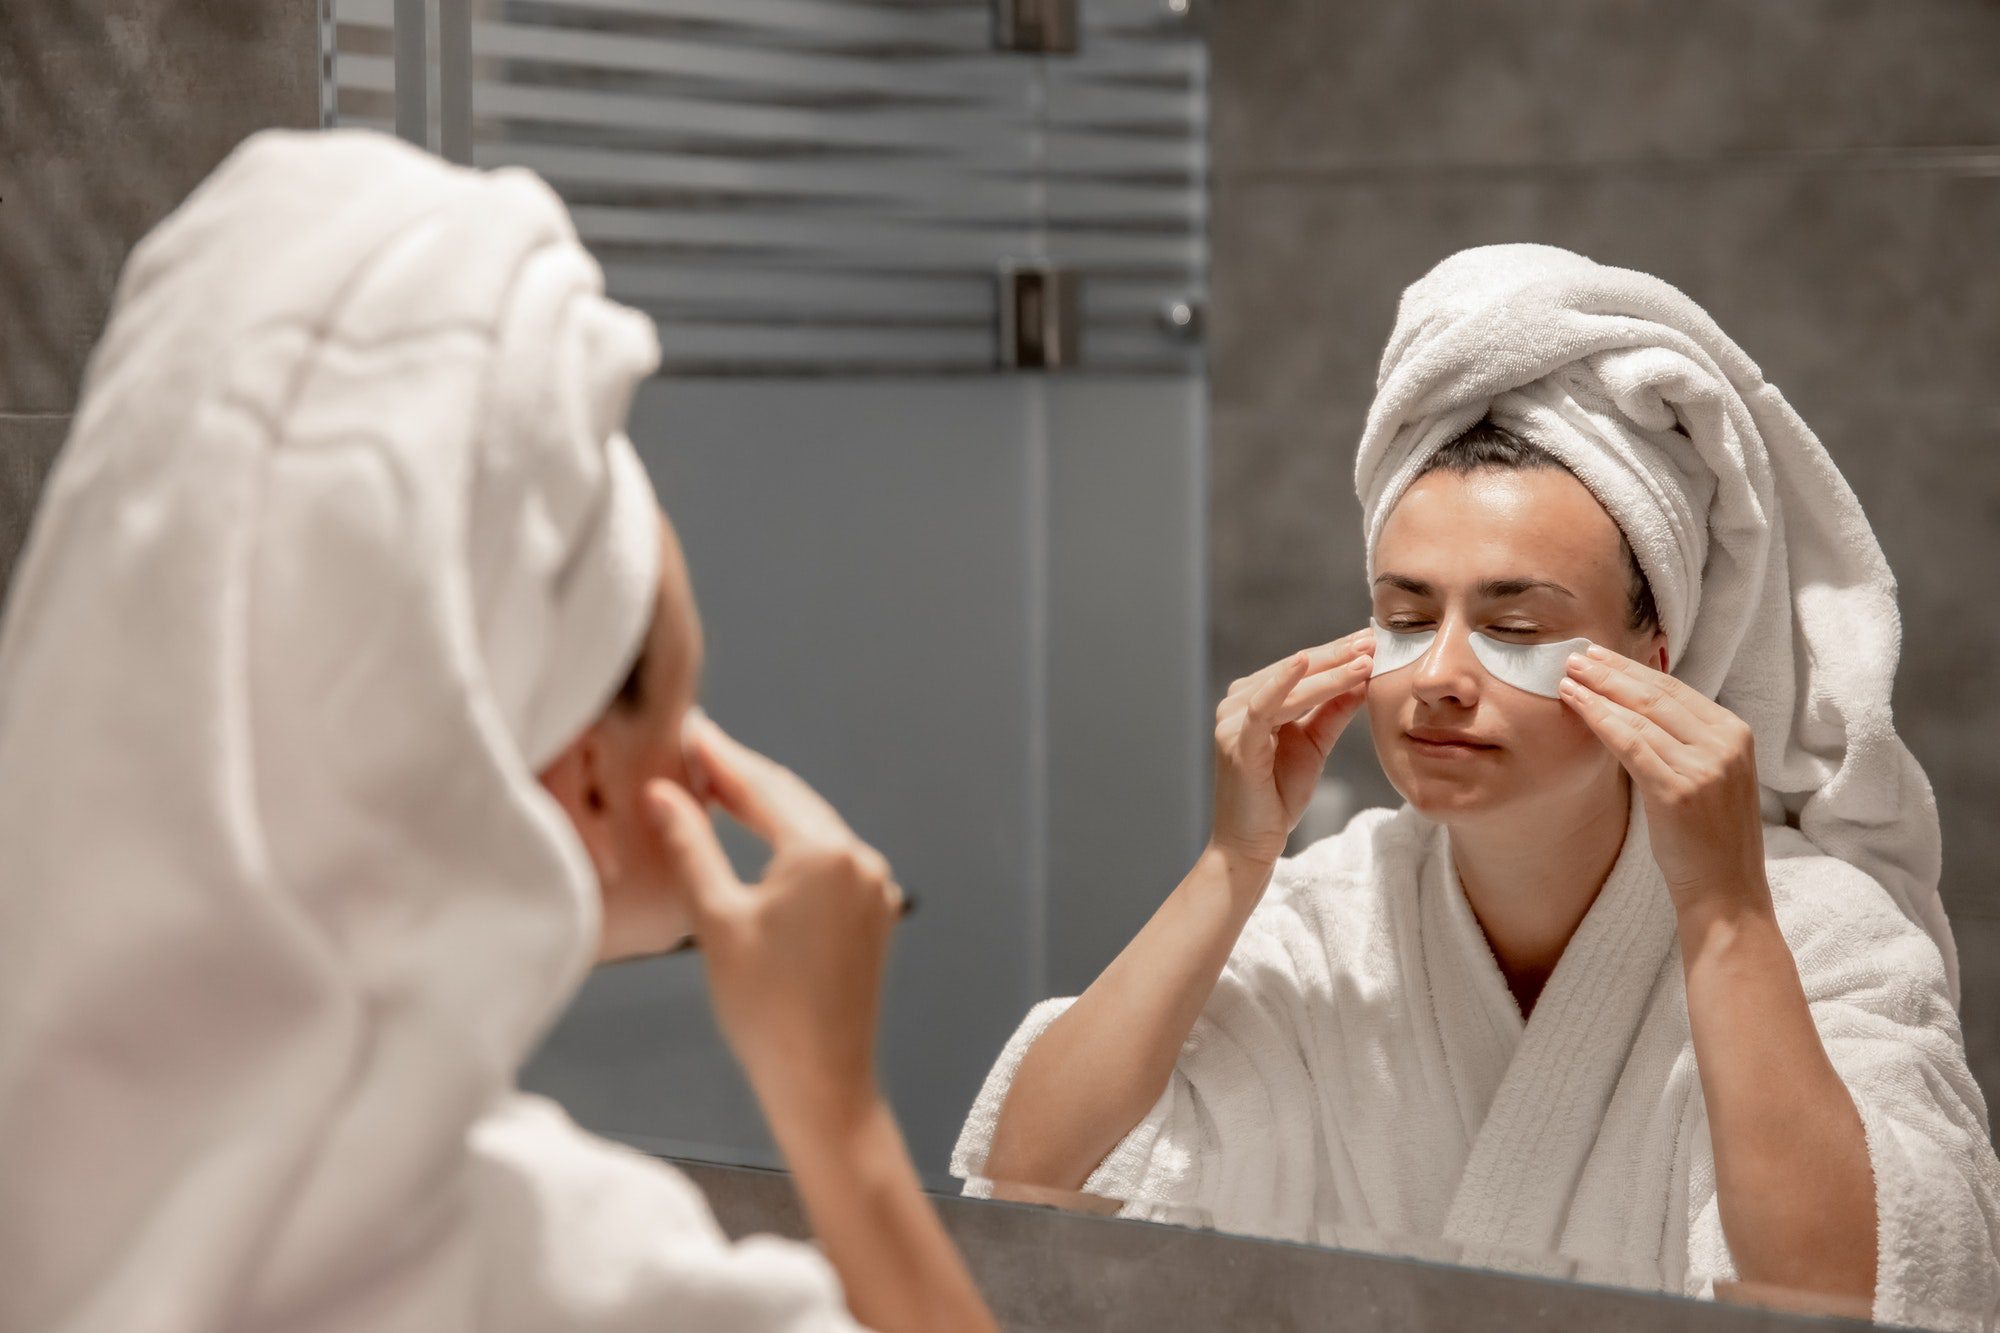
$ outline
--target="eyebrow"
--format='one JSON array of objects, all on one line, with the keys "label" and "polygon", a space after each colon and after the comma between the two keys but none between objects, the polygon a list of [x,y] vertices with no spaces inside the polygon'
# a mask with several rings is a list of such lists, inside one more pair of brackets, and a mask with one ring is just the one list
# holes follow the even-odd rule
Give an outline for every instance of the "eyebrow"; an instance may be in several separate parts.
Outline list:
[{"label": "eyebrow", "polygon": [[[1518,596],[1531,591],[1548,590],[1573,599],[1577,596],[1569,589],[1550,580],[1529,578],[1489,579],[1478,586],[1477,593],[1481,598],[1495,600]],[[1376,585],[1388,585],[1420,597],[1436,597],[1437,591],[1433,584],[1405,575],[1385,572],[1374,580]]]}]

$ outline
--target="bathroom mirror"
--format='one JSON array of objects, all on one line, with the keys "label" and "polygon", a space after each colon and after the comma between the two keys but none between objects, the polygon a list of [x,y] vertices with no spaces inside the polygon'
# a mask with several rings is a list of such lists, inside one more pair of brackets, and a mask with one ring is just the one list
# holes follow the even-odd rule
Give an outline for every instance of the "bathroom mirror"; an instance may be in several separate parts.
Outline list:
[{"label": "bathroom mirror", "polygon": [[[1957,1120],[1987,1134],[1983,1091],[2000,1087],[2000,915],[1982,898],[2000,878],[2000,836],[1980,805],[2000,781],[1984,666],[2000,624],[1960,587],[1994,557],[1994,261],[1999,17],[1979,3],[1756,6],[1276,5],[1080,0],[1059,41],[995,27],[994,5],[677,1],[643,13],[631,6],[447,0],[418,31],[400,0],[333,0],[328,121],[390,129],[481,165],[530,165],[564,193],[616,296],[658,318],[668,363],[635,404],[632,432],[680,529],[710,632],[711,712],[825,790],[921,901],[900,932],[883,1018],[883,1077],[921,1165],[939,1190],[1573,1280],[1852,1310],[1838,1290],[1740,1283],[1730,1255],[1680,1255],[1579,1218],[1562,1192],[1595,1140],[1563,1120],[1573,1108],[1677,1154],[1642,1187],[1676,1210],[1707,1116],[1691,1066],[1648,1104],[1589,1041],[1604,1026],[1650,1040],[1671,1002],[1622,1015],[1574,961],[1510,972],[1466,899],[1435,910],[1469,963],[1426,973],[1487,1035],[1401,1068],[1385,1047],[1351,1053],[1394,1073],[1408,1118],[1383,1112],[1370,1163],[1310,1161],[1313,1081],[1271,1083],[1263,1178],[1203,1181],[1222,1210],[1017,1175],[996,1186],[952,1158],[985,1079],[1033,1006],[1086,991],[1195,866],[1211,831],[1212,733],[1231,683],[1397,612],[1368,586],[1368,520],[1353,481],[1400,295],[1447,255],[1498,242],[1553,245],[1662,279],[1699,304],[1796,408],[1856,497],[1896,583],[1904,646],[1892,685],[1894,730],[1934,787],[1956,964],[1959,1060],[1930,1065]],[[775,1165],[755,1104],[706,1017],[698,956],[676,956],[601,970],[529,1073],[591,1127],[677,1158]],[[1303,858],[1363,811],[1403,806],[1366,711],[1342,732],[1287,845]],[[1606,944],[1596,966],[1668,985],[1681,962],[1674,924],[1636,893],[1630,927],[1658,946],[1641,960]],[[1423,1227],[1399,1231],[1340,1193],[1401,1190],[1385,1161],[1424,1179]],[[1917,1293],[1892,1311],[1954,1328],[1990,1322],[1998,1286],[1981,1309],[1927,1309]],[[1898,1225],[1958,1217],[1966,1199],[1896,1198]],[[1485,1192],[1454,1190],[1496,1105],[1510,1136],[1484,1135]],[[1329,974],[1324,989],[1351,1006],[1399,1003]],[[1984,1239],[1939,1235],[1947,1261],[1977,1268]],[[1538,1101],[1508,1081],[1528,1060],[1560,1095]],[[1417,1110],[1455,1107],[1460,1142],[1444,1142]],[[1599,1201],[1616,1193],[1613,1153],[1593,1162]],[[1444,1240],[1446,1203],[1472,1225]]]},{"label": "bathroom mirror", "polygon": [[[1995,406],[1977,359],[1997,351],[1992,259],[1974,240],[2000,203],[1982,151],[1935,152],[1942,141],[1991,144],[2000,124],[1977,97],[1910,100],[1894,71],[1907,58],[1975,88],[1998,72],[1991,10],[1794,7],[1599,10],[1424,5],[1211,13],[1210,701],[1294,654],[1382,621],[1442,641],[1380,684],[1338,742],[1290,840],[1292,914],[1233,960],[1168,1076],[1159,1068],[1115,1117],[1049,1064],[1037,1095],[1089,1148],[1081,1172],[1033,1125],[1013,1145],[1012,1197],[1043,1198],[1090,1175],[1122,1216],[1201,1214],[1221,1229],[1594,1281],[1856,1312],[1863,1264],[1910,1303],[1874,1314],[1932,1327],[1992,1327],[1994,1308],[1988,1096],[2000,1083],[1989,884],[2000,861],[1985,798],[1999,777],[1981,668],[2000,626],[1955,595],[1960,571],[1992,563],[1994,468],[1980,441]],[[1859,971],[1825,948],[1845,898],[1789,872],[1767,874],[1798,975],[1792,993],[1822,1053],[1808,1105],[1840,1112],[1848,1155],[1803,1153],[1813,1116],[1785,1118],[1792,1140],[1724,1125],[1781,1076],[1729,1077],[1728,1059],[1781,1025],[1775,1008],[1715,1005],[1708,975],[1685,976],[1691,924],[1663,888],[1600,913],[1627,881],[1607,854],[1559,959],[1507,948],[1501,864],[1447,855],[1400,936],[1356,901],[1381,887],[1325,842],[1363,811],[1394,811],[1428,784],[1440,826],[1457,816],[1438,766],[1482,762],[1411,750],[1524,737],[1471,705],[1452,672],[1555,714],[1555,690],[1512,684],[1489,644],[1515,628],[1531,646],[1580,632],[1528,595],[1451,601],[1449,581],[1486,551],[1451,547],[1476,507],[1435,506],[1417,551],[1407,533],[1378,570],[1423,576],[1370,588],[1368,559],[1392,548],[1392,507],[1356,501],[1356,446],[1411,444],[1370,419],[1390,392],[1405,421],[1423,417],[1411,366],[1466,314],[1488,269],[1397,302],[1448,255],[1511,242],[1554,246],[1660,279],[1694,301],[1755,369],[1735,378],[1758,401],[1759,437],[1801,459],[1806,429],[1844,485],[1792,507],[1792,553],[1817,538],[1843,562],[1876,544],[1889,571],[1850,580],[1794,560],[1780,613],[1825,644],[1809,665],[1824,674],[1843,654],[1870,683],[1829,684],[1823,702],[1859,693],[1914,760],[1856,811],[1888,853],[1860,910],[1885,932]],[[1771,1190],[1820,1190],[1844,1170],[1859,1189],[1856,1258],[1761,1286],[1738,1276]],[[1636,1069],[1668,1051],[1659,1002],[1716,1024],[1668,1097],[1637,1091]],[[1499,399],[1536,378],[1525,374],[1486,397],[1528,442],[1589,386],[1548,382],[1541,404]],[[1533,865],[1562,863],[1583,832],[1550,816],[1554,801],[1510,815]],[[1490,438],[1480,467],[1435,475],[1430,501],[1502,475],[1516,498],[1575,478],[1508,475]],[[1037,1015],[995,1068],[1054,1034],[1083,1073],[1127,1059],[1117,1040],[1089,1047]],[[1868,627],[1893,599],[1903,631],[1892,682]],[[1104,1024],[1136,1046],[1164,1010],[1103,1006]],[[1821,781],[1759,814],[1811,832]],[[1499,362],[1536,335],[1526,315],[1488,327],[1484,346]],[[1916,1129],[1876,1074],[1877,1054],[1913,1078]],[[1874,585],[1820,632],[1795,608]],[[1685,409],[1632,428],[1698,442],[1705,426]],[[1903,1178],[1892,1164],[1914,1138],[1950,1167]],[[1909,866],[1941,897],[1949,931],[1905,894]],[[1600,1205],[1620,1191],[1657,1190],[1660,1218]],[[1742,717],[1766,706],[1740,675],[1720,695]],[[1340,954],[1380,946],[1410,950],[1373,973]],[[1602,476],[1584,466],[1580,513],[1604,514]],[[1790,1152],[1803,1169],[1756,1184],[1754,1165]],[[1735,1197],[1716,1177],[1718,1153],[1736,1155]],[[966,1126],[990,1140],[997,1106],[981,1106]],[[1487,415],[1477,404],[1447,430],[1456,439]],[[1784,735],[1762,727],[1754,749],[1768,758]],[[1667,1168],[1646,1142],[1701,1169]],[[1620,519],[1601,558],[1619,566]],[[1704,577],[1726,584],[1712,546]],[[1832,1253],[1824,1234],[1794,1252]],[[1799,836],[1767,833],[1765,855]],[[1837,533],[1810,530],[1838,507]],[[1112,990],[1147,994],[1144,974]],[[1483,373],[1470,340],[1463,373]]]}]

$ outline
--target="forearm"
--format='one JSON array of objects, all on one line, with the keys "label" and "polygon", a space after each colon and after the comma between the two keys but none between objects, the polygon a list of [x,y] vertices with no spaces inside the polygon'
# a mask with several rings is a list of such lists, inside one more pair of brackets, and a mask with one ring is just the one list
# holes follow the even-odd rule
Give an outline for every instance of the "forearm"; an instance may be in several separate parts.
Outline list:
[{"label": "forearm", "polygon": [[1873,1176],[1861,1119],[1814,1026],[1797,968],[1766,900],[1752,907],[1683,911],[1681,924],[1689,1017],[1716,1161],[1718,1201],[1724,1232],[1739,1274],[1748,1283],[1871,1299],[1875,1283],[1876,1219]]},{"label": "forearm", "polygon": [[1246,862],[1210,848],[1140,932],[1080,997],[1036,1040],[1024,1056],[1006,1098],[988,1154],[986,1174],[994,1180],[1070,1189],[1080,1186],[1103,1158],[1145,1115],[1165,1087],[1179,1053],[1270,876],[1270,866]]},{"label": "forearm", "polygon": [[959,1254],[924,1192],[890,1108],[878,1095],[857,1103],[835,1096],[787,1091],[765,1101],[775,1136],[792,1173],[814,1235],[841,1278],[852,1314],[863,1324],[882,1333],[946,1328],[979,1331],[996,1327]]}]

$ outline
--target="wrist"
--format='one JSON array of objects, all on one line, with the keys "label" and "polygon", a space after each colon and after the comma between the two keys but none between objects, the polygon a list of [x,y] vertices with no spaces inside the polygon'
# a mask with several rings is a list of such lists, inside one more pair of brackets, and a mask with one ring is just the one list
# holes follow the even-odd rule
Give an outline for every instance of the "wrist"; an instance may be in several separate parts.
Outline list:
[{"label": "wrist", "polygon": [[875,1080],[870,1076],[835,1076],[819,1070],[793,1068],[788,1071],[750,1075],[750,1080],[775,1137],[782,1141],[792,1137],[823,1140],[849,1138],[863,1130],[888,1107]]},{"label": "wrist", "polygon": [[1197,866],[1228,886],[1235,896],[1256,896],[1267,885],[1274,871],[1278,856],[1249,851],[1212,837],[1198,858]]},{"label": "wrist", "polygon": [[907,1153],[888,1101],[871,1088],[866,1095],[821,1102],[795,1101],[778,1113],[768,1112],[773,1139],[793,1176],[802,1183],[842,1178],[851,1186],[860,1178],[878,1179]]},{"label": "wrist", "polygon": [[1774,939],[1783,944],[1774,910],[1768,899],[1760,903],[1741,895],[1718,895],[1690,899],[1676,904],[1677,929],[1682,945],[1684,963],[1690,968],[1705,960],[1718,960],[1750,948],[1759,948]]}]

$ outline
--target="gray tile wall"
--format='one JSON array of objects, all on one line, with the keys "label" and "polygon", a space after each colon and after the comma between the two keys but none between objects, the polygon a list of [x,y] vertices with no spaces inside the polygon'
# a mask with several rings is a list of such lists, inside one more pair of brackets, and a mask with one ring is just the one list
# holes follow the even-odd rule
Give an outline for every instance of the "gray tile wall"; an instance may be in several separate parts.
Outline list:
[{"label": "gray tile wall", "polygon": [[31,502],[65,432],[87,356],[101,328],[121,264],[132,245],[165,214],[247,133],[267,125],[313,126],[318,119],[319,21],[317,0],[196,0],[167,6],[151,0],[7,0],[0,8],[0,594],[26,531]]},{"label": "gray tile wall", "polygon": [[[1813,425],[1860,495],[1900,581],[1907,642],[1896,696],[1900,727],[1937,787],[1945,836],[1945,901],[1960,935],[1967,1042],[1990,1101],[2000,1090],[2000,697],[1988,687],[2000,638],[2000,605],[1984,592],[2000,550],[2000,8],[1986,0],[1520,0],[1480,5],[1418,0],[1386,5],[1266,0],[1213,5],[1212,677],[1220,683],[1366,619],[1351,461],[1399,291],[1450,251],[1492,241],[1542,240],[1661,275],[1705,303]],[[1358,727],[1333,760],[1369,803],[1394,800]]]}]

